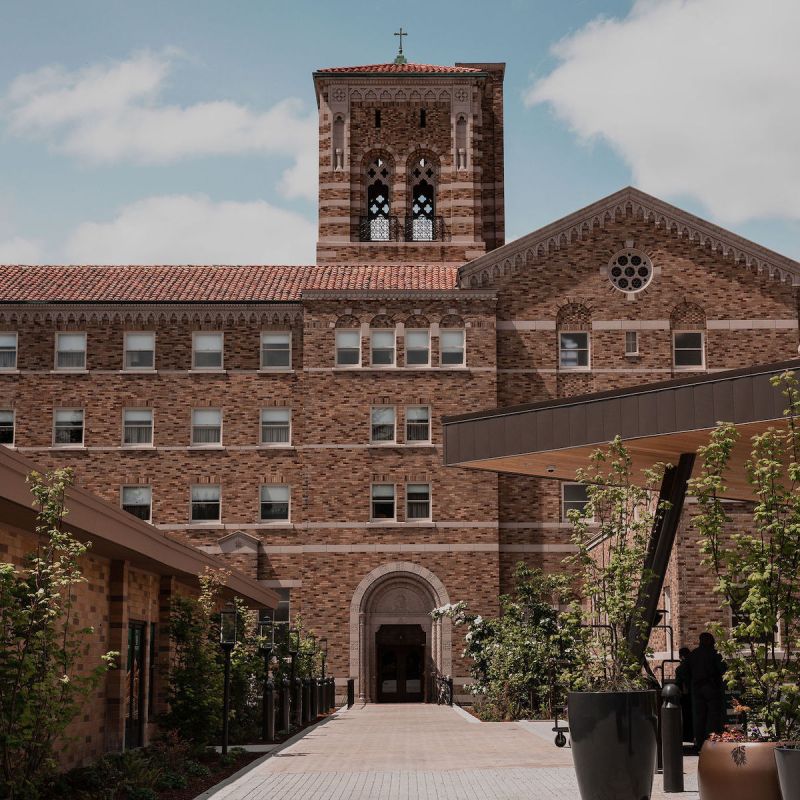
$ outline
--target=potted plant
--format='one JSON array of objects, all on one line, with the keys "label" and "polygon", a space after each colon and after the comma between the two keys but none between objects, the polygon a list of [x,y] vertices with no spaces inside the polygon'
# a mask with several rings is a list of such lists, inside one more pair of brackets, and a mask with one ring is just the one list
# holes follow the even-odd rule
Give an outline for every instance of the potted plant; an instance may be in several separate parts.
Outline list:
[{"label": "potted plant", "polygon": [[735,526],[724,505],[725,479],[739,434],[734,425],[721,423],[711,434],[709,444],[698,451],[703,463],[700,475],[690,483],[690,492],[697,497],[700,511],[694,522],[701,535],[701,548],[705,561],[715,577],[715,589],[725,606],[731,610],[732,624],[711,626],[727,665],[726,680],[748,714],[744,729],[714,736],[702,746],[699,765],[700,794],[703,800],[780,798],[775,758],[781,770],[783,800],[800,799],[800,750],[780,745],[800,738],[800,664],[797,655],[800,602],[800,430],[797,425],[800,414],[800,394],[794,373],[787,372],[772,381],[787,399],[786,423],[753,437],[745,467],[755,501],[751,526],[745,529]]},{"label": "potted plant", "polygon": [[580,511],[574,510],[569,513],[577,553],[567,559],[578,571],[582,597],[591,601],[573,609],[584,617],[584,635],[577,649],[577,667],[567,678],[573,689],[568,695],[568,717],[576,775],[583,800],[599,800],[610,797],[620,800],[638,800],[651,794],[657,751],[658,698],[643,672],[643,665],[631,647],[631,632],[639,630],[643,620],[638,597],[641,584],[651,578],[644,566],[656,508],[652,507],[663,475],[663,465],[657,465],[634,482],[630,457],[619,436],[606,448],[593,453],[589,468],[578,472],[577,479],[587,485],[588,504]]}]

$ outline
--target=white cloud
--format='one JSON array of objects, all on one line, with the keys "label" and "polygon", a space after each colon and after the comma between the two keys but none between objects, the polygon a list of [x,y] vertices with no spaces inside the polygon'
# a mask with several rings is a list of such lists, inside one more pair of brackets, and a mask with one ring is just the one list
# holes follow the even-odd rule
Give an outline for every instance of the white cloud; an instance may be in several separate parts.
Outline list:
[{"label": "white cloud", "polygon": [[795,0],[771,0],[766,4],[747,0],[638,0],[625,19],[599,18],[555,45],[554,52],[561,63],[547,76],[537,81],[525,95],[526,104],[548,103],[576,134],[586,139],[597,137],[608,142],[632,168],[634,181],[640,188],[658,195],[687,195],[701,201],[716,217],[730,223],[769,216],[800,219],[800,148],[797,143],[800,129],[800,53],[796,38],[800,25],[800,4]]},{"label": "white cloud", "polygon": [[192,264],[315,263],[316,228],[313,224],[298,214],[277,208],[263,201],[245,202],[214,202],[204,195],[170,195],[145,198],[124,207],[111,222],[88,222],[80,224],[65,243],[63,263],[151,264]]},{"label": "white cloud", "polygon": [[40,263],[43,256],[43,249],[40,242],[20,236],[11,236],[10,238],[0,239],[0,264],[25,264]]},{"label": "white cloud", "polygon": [[15,78],[1,103],[12,132],[20,136],[32,136],[49,142],[55,149],[96,165],[129,161],[140,163],[165,163],[189,157],[256,153],[289,157],[295,162],[283,174],[278,187],[285,196],[315,199],[317,190],[316,162],[317,134],[315,114],[305,114],[300,100],[290,97],[265,110],[254,110],[231,101],[217,100],[182,106],[164,103],[161,96],[174,64],[175,50],[157,54],[146,52],[117,63],[92,66],[71,72],[53,65]]}]

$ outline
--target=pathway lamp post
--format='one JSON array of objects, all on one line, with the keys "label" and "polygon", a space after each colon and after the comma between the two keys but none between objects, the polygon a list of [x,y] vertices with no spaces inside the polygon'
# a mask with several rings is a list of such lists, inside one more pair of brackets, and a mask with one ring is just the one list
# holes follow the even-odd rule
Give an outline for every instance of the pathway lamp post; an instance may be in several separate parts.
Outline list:
[{"label": "pathway lamp post", "polygon": [[262,737],[266,742],[274,739],[274,686],[271,679],[270,668],[271,659],[275,646],[275,633],[274,620],[271,614],[259,623],[259,649],[264,659],[264,682],[262,704]]},{"label": "pathway lamp post", "polygon": [[222,756],[226,755],[228,750],[229,717],[230,703],[230,680],[231,654],[236,644],[237,628],[237,613],[234,604],[228,604],[220,613],[220,645],[224,655],[224,681],[222,733]]},{"label": "pathway lamp post", "polygon": [[315,674],[315,664],[318,651],[316,637],[312,632],[309,637],[311,641],[312,650],[311,654],[309,674],[309,721],[315,721],[319,713],[318,690],[318,683]]},{"label": "pathway lamp post", "polygon": [[322,637],[320,640],[321,664],[321,696],[323,701],[320,705],[320,711],[326,713],[330,708],[330,704],[328,698],[328,691],[326,681],[326,663],[328,648],[328,641],[326,637]]}]

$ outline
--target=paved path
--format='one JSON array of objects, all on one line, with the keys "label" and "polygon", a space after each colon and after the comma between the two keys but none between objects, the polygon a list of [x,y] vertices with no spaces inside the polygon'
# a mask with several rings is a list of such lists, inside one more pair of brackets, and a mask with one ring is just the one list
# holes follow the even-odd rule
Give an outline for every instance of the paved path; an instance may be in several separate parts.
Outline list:
[{"label": "paved path", "polygon": [[[390,800],[579,800],[569,749],[558,749],[529,723],[472,723],[454,709],[429,705],[367,705],[340,712],[292,744],[248,769],[235,780],[201,797],[220,800]],[[696,798],[695,792],[667,797]],[[664,796],[655,792],[653,799]],[[660,789],[660,775],[655,782]]]}]

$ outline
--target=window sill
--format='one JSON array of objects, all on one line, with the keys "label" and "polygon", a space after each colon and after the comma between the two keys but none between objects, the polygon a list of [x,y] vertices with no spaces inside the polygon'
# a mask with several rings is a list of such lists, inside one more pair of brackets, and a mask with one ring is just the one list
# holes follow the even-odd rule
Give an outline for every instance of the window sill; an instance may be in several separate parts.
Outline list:
[{"label": "window sill", "polygon": [[215,521],[211,520],[204,521],[200,520],[190,520],[187,524],[188,527],[195,528],[206,528],[219,529],[224,528],[224,524],[220,520]]},{"label": "window sill", "polygon": [[155,447],[153,443],[145,444],[127,444],[123,443],[120,447],[124,450],[155,450]]},{"label": "window sill", "polygon": [[333,368],[335,372],[336,371],[351,371],[364,369],[361,364],[355,365],[343,365],[335,364]]},{"label": "window sill", "polygon": [[295,370],[289,367],[273,368],[265,368],[263,367],[258,369],[258,374],[294,374]]},{"label": "window sill", "polygon": [[88,374],[90,370],[83,368],[85,369],[71,369],[63,368],[61,369],[51,369],[49,374],[79,375]]},{"label": "window sill", "polygon": [[568,367],[559,365],[559,372],[582,373],[586,373],[591,372],[591,367]]},{"label": "window sill", "polygon": [[389,525],[396,525],[399,521],[395,519],[384,519],[382,520],[369,520],[367,524],[368,526],[379,527]]},{"label": "window sill", "polygon": [[396,442],[397,441],[385,442],[381,441],[381,442],[370,441],[369,444],[370,447],[381,448],[388,448],[403,447],[402,443]]},{"label": "window sill", "polygon": [[221,368],[193,368],[188,370],[189,374],[208,375],[212,375],[227,374],[227,369]]},{"label": "window sill", "polygon": [[673,365],[673,371],[678,372],[701,372],[706,371],[707,367],[703,365],[679,366]]},{"label": "window sill", "polygon": [[263,526],[273,528],[290,527],[294,524],[289,519],[283,520],[265,520],[261,519],[259,522],[259,526]]},{"label": "window sill", "polygon": [[226,449],[224,445],[218,444],[220,445],[190,445],[187,449],[190,451],[195,451],[199,452],[208,451],[222,451]]},{"label": "window sill", "polygon": [[57,450],[80,451],[85,451],[88,449],[86,445],[60,445],[54,444],[51,449]]},{"label": "window sill", "polygon": [[21,370],[18,368],[0,368],[0,375],[7,375],[20,374]]},{"label": "window sill", "polygon": [[118,371],[119,374],[144,375],[151,375],[158,374],[158,370],[145,368],[139,369],[130,368],[124,369]]},{"label": "window sill", "polygon": [[260,443],[257,447],[263,450],[295,450],[295,446],[291,443],[271,444]]}]

